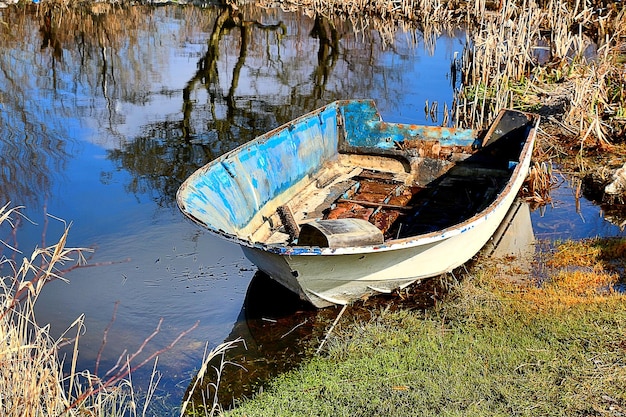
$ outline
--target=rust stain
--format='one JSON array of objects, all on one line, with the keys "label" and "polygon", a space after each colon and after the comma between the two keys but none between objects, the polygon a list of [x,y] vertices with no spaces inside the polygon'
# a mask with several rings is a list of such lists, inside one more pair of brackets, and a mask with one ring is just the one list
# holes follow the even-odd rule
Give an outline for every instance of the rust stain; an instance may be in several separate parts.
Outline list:
[{"label": "rust stain", "polygon": [[411,209],[408,205],[415,194],[424,188],[414,186],[408,187],[401,183],[393,180],[389,177],[374,171],[364,171],[360,176],[360,180],[357,185],[344,196],[352,200],[346,202],[344,198],[339,198],[323,218],[328,219],[357,218],[369,221],[384,233],[390,231],[396,222],[404,213],[405,209]]}]

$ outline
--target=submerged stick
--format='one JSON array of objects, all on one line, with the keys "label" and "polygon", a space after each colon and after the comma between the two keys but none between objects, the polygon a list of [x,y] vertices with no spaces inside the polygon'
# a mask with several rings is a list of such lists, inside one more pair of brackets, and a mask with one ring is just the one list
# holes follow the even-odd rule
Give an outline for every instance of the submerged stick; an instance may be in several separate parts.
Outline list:
[{"label": "submerged stick", "polygon": [[347,308],[347,303],[345,306],[344,304],[342,309],[336,318],[331,327],[328,331],[325,337],[318,348],[315,354],[319,354],[322,348],[326,342],[328,338],[334,329],[344,312]]}]

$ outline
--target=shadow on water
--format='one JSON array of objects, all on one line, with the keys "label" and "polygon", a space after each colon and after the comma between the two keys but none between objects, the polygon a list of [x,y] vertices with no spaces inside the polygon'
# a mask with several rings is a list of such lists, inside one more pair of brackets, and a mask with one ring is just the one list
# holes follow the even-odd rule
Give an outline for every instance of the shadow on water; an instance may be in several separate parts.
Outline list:
[{"label": "shadow on water", "polygon": [[[262,273],[257,272],[249,285],[241,312],[227,340],[243,340],[226,353],[226,360],[232,364],[226,366],[221,375],[218,396],[220,404],[226,408],[232,406],[237,400],[254,395],[271,378],[296,366],[313,351],[316,342],[328,321],[332,320],[336,313],[335,309],[317,310],[301,300],[297,296]],[[212,388],[206,385],[196,390],[194,398],[196,404],[202,404],[201,397],[209,391],[208,398],[213,398]],[[216,375],[207,375],[209,383],[216,381]],[[217,368],[221,358],[217,357],[213,364]]]},{"label": "shadow on water", "polygon": [[[227,351],[224,357],[218,356],[211,362],[212,370],[205,375],[204,383],[198,386],[192,396],[193,402],[196,406],[214,398],[215,392],[213,384],[218,380],[217,370],[222,359],[226,364],[219,377],[218,401],[221,406],[229,410],[244,398],[249,398],[262,391],[264,386],[275,377],[297,367],[304,359],[313,357],[341,311],[341,306],[316,309],[276,282],[262,272],[257,272],[250,283],[241,312],[227,340],[242,340],[235,347]],[[410,309],[424,309],[432,307],[445,291],[440,280],[433,278],[392,294],[382,294],[350,305],[341,317],[341,321],[370,320],[379,310]],[[193,380],[185,395],[186,399],[194,384]]]}]

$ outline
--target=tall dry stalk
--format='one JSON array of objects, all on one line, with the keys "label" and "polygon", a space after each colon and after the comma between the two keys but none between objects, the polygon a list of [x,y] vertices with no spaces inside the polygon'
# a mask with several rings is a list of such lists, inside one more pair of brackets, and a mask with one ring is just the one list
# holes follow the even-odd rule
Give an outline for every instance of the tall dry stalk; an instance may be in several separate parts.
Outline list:
[{"label": "tall dry stalk", "polygon": [[[222,411],[219,405],[218,392],[221,378],[225,365],[230,364],[240,366],[224,359],[227,351],[235,347],[240,343],[244,343],[243,339],[238,338],[221,344],[209,351],[205,347],[205,352],[202,365],[195,378],[195,380],[188,392],[187,398],[184,400],[181,408],[180,417],[182,417],[191,409],[194,415],[200,415],[200,411],[206,416],[214,416]],[[194,404],[191,397],[196,393],[197,387],[207,385],[207,391],[201,393],[203,404]],[[219,358],[219,362],[217,366],[213,366],[215,376],[211,383],[205,384],[206,375],[210,364]],[[214,391],[211,394],[210,390]]]},{"label": "tall dry stalk", "polygon": [[[48,326],[40,326],[35,319],[34,306],[45,284],[54,279],[63,279],[56,267],[71,260],[76,253],[81,261],[80,249],[65,247],[68,228],[57,243],[49,247],[35,249],[30,257],[24,257],[20,265],[4,257],[0,265],[3,271],[0,290],[0,407],[6,416],[18,416],[61,415],[71,403],[63,385],[64,378],[57,353],[60,341],[50,338]],[[0,224],[13,226],[15,216],[21,216],[17,208],[10,208],[8,203],[0,209]],[[71,325],[76,329],[82,327],[82,317]]]},{"label": "tall dry stalk", "polygon": [[533,3],[519,5],[511,1],[504,1],[498,12],[482,13],[477,29],[468,33],[467,46],[464,51],[461,70],[464,87],[455,99],[457,120],[464,126],[483,126],[490,121],[501,108],[513,107],[515,96],[511,88],[527,80],[534,65],[533,50],[539,31],[539,17],[540,9]]},{"label": "tall dry stalk", "polygon": [[[30,257],[23,257],[20,264],[4,256],[0,261],[0,267],[3,274],[0,280],[0,408],[3,416],[11,417],[50,416],[92,416],[96,415],[121,416],[137,416],[137,409],[130,380],[126,378],[132,370],[130,363],[141,351],[151,338],[146,339],[138,351],[118,363],[119,368],[103,379],[86,371],[80,372],[76,367],[79,338],[83,331],[84,316],[78,317],[59,338],[53,339],[50,334],[50,325],[39,325],[35,315],[35,304],[46,283],[56,279],[65,280],[62,273],[84,263],[83,253],[88,249],[67,247],[68,225],[56,244],[34,250]],[[10,208],[7,204],[0,208],[0,226],[16,227],[15,218],[21,216],[19,208]],[[58,356],[58,352],[69,339],[73,347],[69,375],[63,374],[63,364]],[[150,356],[149,360],[168,349],[189,331],[182,333],[172,344]],[[16,250],[1,240],[0,244],[11,250]],[[59,268],[71,262],[73,266],[63,269]]]}]

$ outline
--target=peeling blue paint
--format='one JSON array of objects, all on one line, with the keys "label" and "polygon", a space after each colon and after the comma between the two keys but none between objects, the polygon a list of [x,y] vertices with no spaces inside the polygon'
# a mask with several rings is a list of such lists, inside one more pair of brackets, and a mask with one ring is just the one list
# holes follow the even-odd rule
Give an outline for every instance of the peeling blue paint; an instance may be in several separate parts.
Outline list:
[{"label": "peeling blue paint", "polygon": [[345,124],[346,138],[346,145],[350,147],[373,148],[387,150],[394,149],[398,143],[408,140],[438,140],[447,145],[471,146],[475,144],[477,131],[470,129],[458,129],[433,126],[423,126],[383,122],[378,112],[369,100],[362,101],[352,101],[341,107],[340,110]]},{"label": "peeling blue paint", "polygon": [[[193,174],[181,187],[177,196],[180,207],[186,214],[212,231],[243,240],[248,238],[239,233],[269,202],[309,175],[313,174],[327,161],[337,157],[339,150],[379,153],[392,150],[404,141],[430,140],[440,140],[443,145],[475,146],[477,142],[477,131],[471,130],[383,122],[372,100],[349,100],[332,103],[269,132],[211,162]],[[276,253],[309,254],[320,253],[320,248],[276,249]],[[510,164],[510,168],[515,168],[515,162]],[[268,217],[274,213],[263,213]]]},{"label": "peeling blue paint", "polygon": [[337,104],[333,104],[295,120],[244,145],[212,162],[189,178],[186,183],[185,191],[180,194],[179,202],[191,216],[213,230],[222,230],[226,233],[235,234],[248,223],[263,205],[308,175],[312,174],[323,162],[337,155],[338,136],[337,123]]}]

